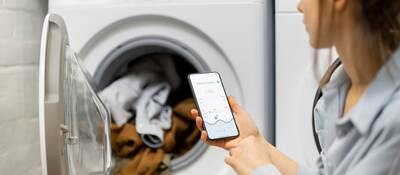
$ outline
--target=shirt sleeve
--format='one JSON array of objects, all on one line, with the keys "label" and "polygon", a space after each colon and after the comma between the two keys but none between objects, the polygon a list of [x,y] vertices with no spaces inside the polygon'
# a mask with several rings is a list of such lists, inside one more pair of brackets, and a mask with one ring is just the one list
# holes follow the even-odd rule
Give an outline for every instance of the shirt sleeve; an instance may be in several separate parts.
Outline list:
[{"label": "shirt sleeve", "polygon": [[398,175],[400,171],[400,152],[399,152],[395,161],[392,163],[391,168],[389,174],[390,175]]},{"label": "shirt sleeve", "polygon": [[279,171],[274,165],[270,164],[267,165],[263,166],[262,166],[256,169],[252,174],[253,175],[283,175]]},{"label": "shirt sleeve", "polygon": [[297,171],[297,175],[318,175],[320,174],[318,170],[316,169],[312,169],[305,166],[299,165]]},{"label": "shirt sleeve", "polygon": [[[268,164],[268,165],[263,166],[256,169],[252,174],[253,175],[282,175],[280,171],[273,165],[272,164]],[[304,166],[298,165],[297,175],[319,175],[318,170],[311,169]]]},{"label": "shirt sleeve", "polygon": [[[400,125],[400,119],[395,119],[398,121],[390,121],[393,122],[378,134],[374,139],[374,145],[371,147],[369,152],[356,163],[351,168],[347,174],[350,175],[356,175],[360,174],[367,175],[376,175],[389,174],[390,171],[395,171],[393,167],[396,166],[399,154],[400,142]],[[400,172],[396,172],[397,175]]]}]

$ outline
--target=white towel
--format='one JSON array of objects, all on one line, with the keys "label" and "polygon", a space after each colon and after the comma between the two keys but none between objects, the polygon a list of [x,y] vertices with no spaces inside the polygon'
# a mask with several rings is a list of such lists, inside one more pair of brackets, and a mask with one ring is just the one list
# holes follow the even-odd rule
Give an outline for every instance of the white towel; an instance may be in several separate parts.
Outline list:
[{"label": "white towel", "polygon": [[157,148],[162,146],[164,141],[164,130],[170,129],[171,125],[171,121],[172,109],[168,106],[166,106],[166,102],[168,98],[170,90],[170,85],[166,82],[162,82],[164,83],[153,84],[146,88],[137,102],[133,106],[136,110],[136,127],[137,131],[141,136],[144,143],[148,146],[153,148]]},{"label": "white towel", "polygon": [[115,81],[105,89],[99,93],[99,96],[110,111],[115,122],[119,126],[124,124],[133,116],[132,112],[132,105],[140,96],[142,92],[145,85],[152,81],[156,78],[154,74],[144,73],[140,73],[136,74],[130,74]]},{"label": "white towel", "polygon": [[150,147],[156,148],[163,145],[164,130],[170,129],[171,125],[171,121],[172,111],[171,107],[165,105],[171,90],[176,90],[180,84],[180,78],[176,70],[172,57],[170,55],[160,54],[155,55],[149,55],[141,58],[142,60],[127,68],[127,75],[115,81],[98,94],[110,111],[113,119],[118,126],[125,124],[128,120],[134,116],[133,113],[136,112],[135,119],[137,131],[142,137],[143,142]]}]

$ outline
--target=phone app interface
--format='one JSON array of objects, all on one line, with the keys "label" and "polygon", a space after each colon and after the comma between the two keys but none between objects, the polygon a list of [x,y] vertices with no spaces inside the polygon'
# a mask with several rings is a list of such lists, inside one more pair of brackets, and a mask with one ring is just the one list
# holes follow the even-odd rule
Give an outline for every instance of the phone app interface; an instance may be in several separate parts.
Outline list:
[{"label": "phone app interface", "polygon": [[237,136],[238,132],[231,110],[224,91],[222,83],[218,74],[216,73],[209,73],[205,74],[197,74],[191,75],[191,79],[194,91],[200,110],[207,132],[210,138],[213,139],[226,137],[233,136]]}]

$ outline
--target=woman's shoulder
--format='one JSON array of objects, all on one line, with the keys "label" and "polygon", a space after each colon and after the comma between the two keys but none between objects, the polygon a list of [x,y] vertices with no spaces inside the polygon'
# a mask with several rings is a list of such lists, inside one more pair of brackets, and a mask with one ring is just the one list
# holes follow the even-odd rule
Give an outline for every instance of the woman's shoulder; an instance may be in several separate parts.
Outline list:
[{"label": "woman's shoulder", "polygon": [[387,134],[397,134],[397,136],[395,136],[400,138],[400,88],[394,95],[391,99],[382,109],[377,119],[376,118],[375,126],[378,129],[382,130],[387,132]]}]

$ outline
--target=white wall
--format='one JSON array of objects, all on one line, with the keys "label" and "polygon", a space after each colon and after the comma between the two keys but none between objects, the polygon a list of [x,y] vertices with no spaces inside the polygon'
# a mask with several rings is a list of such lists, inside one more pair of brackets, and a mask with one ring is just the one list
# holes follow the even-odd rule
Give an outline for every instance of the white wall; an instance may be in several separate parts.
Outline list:
[{"label": "white wall", "polygon": [[0,168],[1,174],[23,175],[28,174],[41,174],[40,159],[37,100],[38,72],[39,48],[42,22],[47,8],[47,1],[43,0],[0,0]]}]

